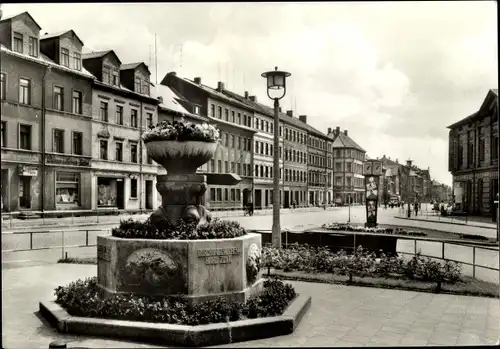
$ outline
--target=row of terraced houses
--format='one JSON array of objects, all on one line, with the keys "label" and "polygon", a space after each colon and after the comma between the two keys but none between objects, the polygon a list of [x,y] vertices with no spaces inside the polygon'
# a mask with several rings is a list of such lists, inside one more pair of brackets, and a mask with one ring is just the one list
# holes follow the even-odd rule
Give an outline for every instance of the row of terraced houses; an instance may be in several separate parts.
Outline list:
[{"label": "row of terraced houses", "polygon": [[178,76],[175,72],[168,73],[159,84],[152,84],[147,64],[123,62],[113,49],[85,54],[83,40],[71,29],[56,33],[40,35],[41,27],[28,12],[0,20],[1,70],[1,164],[2,210],[13,213],[43,212],[49,214],[78,213],[115,210],[139,211],[156,209],[160,199],[156,189],[156,176],[166,171],[148,157],[141,136],[148,126],[163,120],[183,120],[214,123],[221,131],[222,139],[214,159],[198,170],[202,173],[235,173],[243,179],[237,186],[211,185],[207,193],[212,210],[237,209],[252,201],[256,209],[270,207],[273,193],[273,133],[280,132],[280,195],[282,207],[317,206],[348,202],[363,203],[363,186],[362,165],[367,153],[341,127],[329,128],[325,134],[311,126],[306,115],[297,115],[291,110],[279,112],[279,130],[273,129],[273,109],[261,103],[247,92],[240,94],[228,90],[222,81],[214,88],[203,84],[200,77],[189,79]]}]

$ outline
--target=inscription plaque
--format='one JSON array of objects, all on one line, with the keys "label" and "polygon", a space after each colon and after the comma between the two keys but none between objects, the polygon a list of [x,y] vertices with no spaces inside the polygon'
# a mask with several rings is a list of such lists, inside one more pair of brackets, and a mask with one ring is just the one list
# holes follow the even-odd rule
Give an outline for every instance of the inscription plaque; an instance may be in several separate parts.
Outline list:
[{"label": "inscription plaque", "polygon": [[197,256],[200,258],[205,258],[205,265],[226,264],[231,264],[231,256],[240,255],[242,250],[239,248],[215,248],[213,249],[199,249],[197,252]]},{"label": "inscription plaque", "polygon": [[111,261],[111,251],[109,247],[110,246],[102,245],[98,245],[97,248],[97,258],[101,260],[110,261]]}]

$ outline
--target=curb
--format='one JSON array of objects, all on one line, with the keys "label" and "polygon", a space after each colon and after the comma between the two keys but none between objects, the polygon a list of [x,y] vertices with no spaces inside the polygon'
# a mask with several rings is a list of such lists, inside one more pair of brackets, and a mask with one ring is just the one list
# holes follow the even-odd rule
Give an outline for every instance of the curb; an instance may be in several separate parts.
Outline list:
[{"label": "curb", "polygon": [[[194,326],[119,320],[70,316],[63,307],[52,301],[39,301],[39,312],[60,332],[65,333],[80,334],[139,340],[150,343],[179,345],[193,347],[217,345],[274,337],[293,333],[311,305],[311,297],[299,293],[281,316],[242,320],[229,322]],[[61,346],[61,341],[56,343]]]},{"label": "curb", "polygon": [[478,228],[487,229],[492,229],[496,230],[498,228],[494,227],[482,226],[471,224],[460,223],[454,222],[450,222],[438,221],[421,219],[402,217],[394,216],[394,218],[405,220],[420,221],[420,222],[433,223],[448,224],[466,226]]}]

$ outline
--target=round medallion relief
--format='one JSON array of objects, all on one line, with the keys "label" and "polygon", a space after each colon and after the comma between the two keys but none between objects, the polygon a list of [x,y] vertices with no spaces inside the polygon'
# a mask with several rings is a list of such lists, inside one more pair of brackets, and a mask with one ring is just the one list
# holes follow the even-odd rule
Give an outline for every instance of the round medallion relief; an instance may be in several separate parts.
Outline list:
[{"label": "round medallion relief", "polygon": [[132,284],[138,284],[146,286],[157,286],[168,282],[176,273],[178,269],[177,265],[167,253],[153,248],[145,248],[133,252],[127,259],[125,265],[125,269],[127,276],[127,281]]}]

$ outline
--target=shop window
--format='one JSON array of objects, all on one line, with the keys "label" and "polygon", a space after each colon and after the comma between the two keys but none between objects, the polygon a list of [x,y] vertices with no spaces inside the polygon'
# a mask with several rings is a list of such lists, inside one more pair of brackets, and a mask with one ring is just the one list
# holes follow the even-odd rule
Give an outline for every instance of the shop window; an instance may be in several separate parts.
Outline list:
[{"label": "shop window", "polygon": [[130,198],[132,198],[136,199],[138,196],[138,192],[137,179],[131,179],[130,182]]},{"label": "shop window", "polygon": [[116,206],[117,202],[117,183],[116,179],[108,178],[98,178],[98,196],[97,207],[111,207]]},{"label": "shop window", "polygon": [[80,186],[79,179],[79,173],[69,172],[56,172],[56,204],[58,205],[79,206],[79,190]]}]

